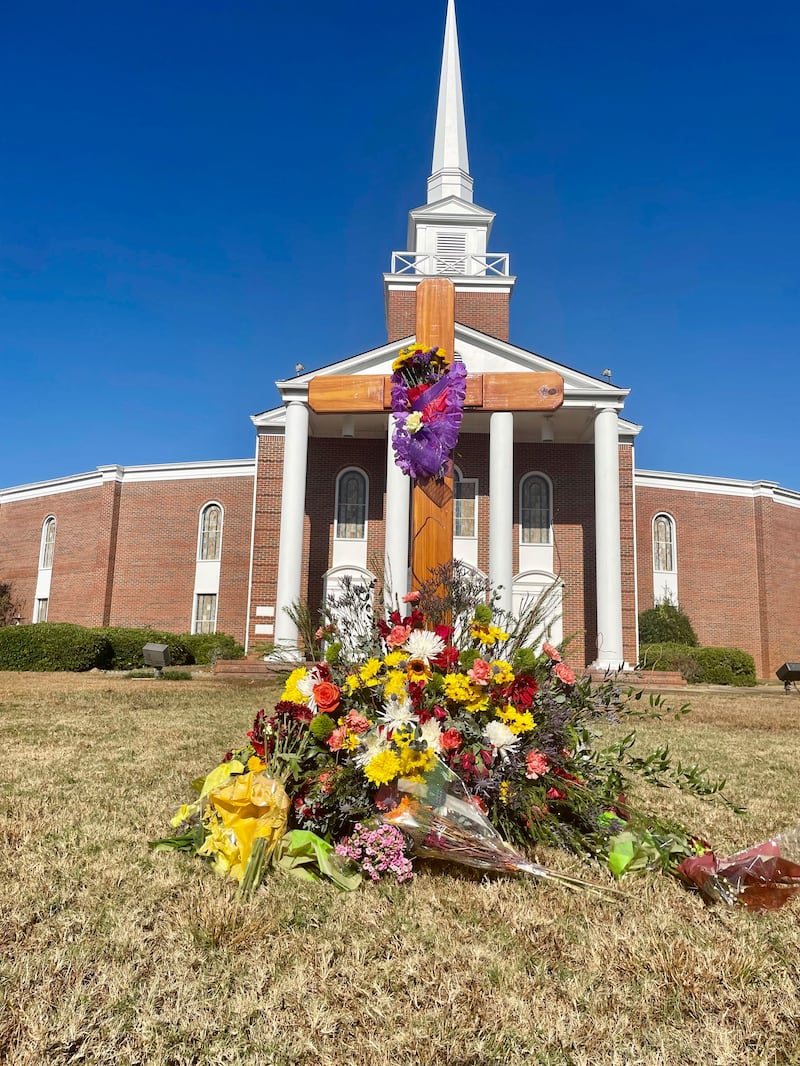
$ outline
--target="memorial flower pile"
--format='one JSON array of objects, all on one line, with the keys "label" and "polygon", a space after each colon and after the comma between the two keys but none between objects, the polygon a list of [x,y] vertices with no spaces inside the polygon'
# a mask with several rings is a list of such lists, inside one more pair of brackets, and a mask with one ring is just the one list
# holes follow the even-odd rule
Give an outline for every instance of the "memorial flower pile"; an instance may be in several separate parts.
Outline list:
[{"label": "memorial flower pile", "polygon": [[465,401],[467,372],[463,363],[456,361],[449,363],[443,350],[438,347],[426,349],[419,345],[413,344],[401,350],[392,365],[391,400],[395,426],[392,440],[397,464],[404,473],[415,478],[437,478],[442,476],[457,440]]},{"label": "memorial flower pile", "polygon": [[[647,812],[638,812],[625,798],[634,773],[702,795],[718,794],[722,783],[709,783],[696,768],[672,770],[662,750],[649,757],[631,756],[632,736],[602,749],[592,724],[622,713],[622,700],[612,681],[596,687],[576,676],[558,649],[545,642],[536,652],[489,605],[479,604],[450,624],[429,624],[423,605],[412,602],[374,623],[375,641],[372,653],[351,662],[340,643],[328,643],[324,661],[302,663],[289,672],[275,708],[260,710],[241,750],[231,751],[198,785],[198,800],[181,808],[172,820],[178,835],[156,845],[190,850],[250,891],[273,864],[308,877],[327,875],[343,887],[355,887],[359,872],[371,880],[386,876],[405,882],[419,859],[438,858],[488,871],[528,874],[577,886],[586,883],[547,869],[529,856],[538,845],[557,846],[602,865],[616,876],[645,867],[674,871],[682,860],[705,850],[686,828]],[[337,635],[328,625],[324,637]]]}]

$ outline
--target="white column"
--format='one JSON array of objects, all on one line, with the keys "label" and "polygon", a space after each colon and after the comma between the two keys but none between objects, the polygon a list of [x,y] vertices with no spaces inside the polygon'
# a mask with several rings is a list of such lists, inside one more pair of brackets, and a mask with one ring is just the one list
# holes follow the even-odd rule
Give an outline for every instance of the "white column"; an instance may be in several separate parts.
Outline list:
[{"label": "white column", "polygon": [[500,593],[497,605],[508,611],[512,611],[513,555],[513,414],[509,412],[495,412],[490,415],[489,468],[489,495],[490,499],[489,534],[490,563],[489,574],[492,587]]},{"label": "white column", "polygon": [[309,412],[306,402],[293,400],[287,403],[285,425],[279,556],[275,622],[275,650],[285,652],[298,648],[298,629],[283,609],[299,601],[301,588],[308,440]]},{"label": "white column", "polygon": [[616,410],[610,407],[597,409],[594,425],[595,494],[596,568],[597,602],[597,658],[591,665],[599,670],[629,668],[624,660],[623,644],[620,517],[618,419]]},{"label": "white column", "polygon": [[394,598],[402,599],[408,592],[410,502],[411,481],[409,477],[402,472],[396,463],[391,439],[394,426],[394,419],[389,415],[389,429],[387,443],[385,525],[385,573],[384,580],[386,593],[391,593],[391,601],[386,596],[386,605],[391,610],[395,605]]}]

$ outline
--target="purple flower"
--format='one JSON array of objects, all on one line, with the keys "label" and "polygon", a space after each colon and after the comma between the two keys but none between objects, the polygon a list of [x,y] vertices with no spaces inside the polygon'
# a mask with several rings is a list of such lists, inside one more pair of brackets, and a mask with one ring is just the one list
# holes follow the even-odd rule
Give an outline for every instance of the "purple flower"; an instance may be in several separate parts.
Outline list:
[{"label": "purple flower", "polygon": [[439,477],[457,440],[466,392],[466,368],[461,362],[453,362],[438,380],[423,390],[415,387],[413,398],[409,396],[410,390],[399,373],[393,374],[392,405],[395,422],[393,442],[397,464],[405,474],[416,478]]}]

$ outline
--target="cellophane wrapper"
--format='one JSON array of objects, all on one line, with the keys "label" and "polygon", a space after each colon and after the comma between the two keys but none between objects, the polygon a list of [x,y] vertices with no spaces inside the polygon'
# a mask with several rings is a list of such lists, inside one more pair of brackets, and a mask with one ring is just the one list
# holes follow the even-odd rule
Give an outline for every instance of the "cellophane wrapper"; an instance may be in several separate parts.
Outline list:
[{"label": "cellophane wrapper", "polygon": [[420,857],[451,862],[486,871],[509,874],[522,873],[544,880],[555,881],[576,888],[585,888],[612,894],[613,890],[547,868],[530,860],[507,843],[476,804],[460,778],[439,759],[423,781],[399,779],[398,790],[401,798],[396,807],[378,814],[378,820],[391,824],[402,830],[412,842],[414,854]]},{"label": "cellophane wrapper", "polygon": [[697,887],[707,902],[722,902],[729,905],[741,905],[752,910],[778,910],[800,892],[800,826],[796,826],[728,857],[718,857],[712,852],[685,860],[678,868],[679,875]]}]

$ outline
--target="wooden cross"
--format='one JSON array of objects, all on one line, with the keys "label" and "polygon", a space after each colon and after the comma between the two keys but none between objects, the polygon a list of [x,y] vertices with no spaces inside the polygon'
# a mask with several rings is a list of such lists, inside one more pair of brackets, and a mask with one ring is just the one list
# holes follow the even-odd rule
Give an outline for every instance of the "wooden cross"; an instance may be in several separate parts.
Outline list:
[{"label": "wooden cross", "polygon": [[[452,560],[453,532],[453,478],[451,462],[448,470],[442,478],[415,479],[412,497],[412,528],[411,555],[412,587],[417,590],[432,570]],[[564,379],[555,372],[468,374],[465,411],[553,411],[562,405],[564,396]],[[391,383],[388,375],[319,375],[309,381],[309,406],[317,413],[349,413],[391,411]],[[453,358],[455,323],[455,287],[447,278],[427,278],[418,285],[416,296],[416,341],[422,348],[441,347],[450,362]]]}]

